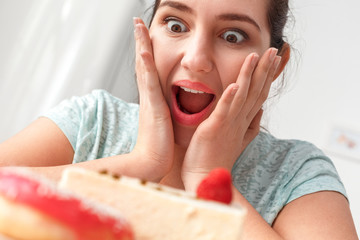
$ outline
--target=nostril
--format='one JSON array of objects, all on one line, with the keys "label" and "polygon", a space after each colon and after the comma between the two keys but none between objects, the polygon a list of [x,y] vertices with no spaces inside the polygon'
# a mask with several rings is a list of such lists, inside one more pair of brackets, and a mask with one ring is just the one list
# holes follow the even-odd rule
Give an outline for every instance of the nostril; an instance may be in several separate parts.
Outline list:
[{"label": "nostril", "polygon": [[202,49],[204,50],[198,49],[188,49],[185,53],[181,61],[181,65],[186,69],[193,72],[205,72],[207,73],[212,71],[213,67],[213,60],[210,51],[207,49]]}]

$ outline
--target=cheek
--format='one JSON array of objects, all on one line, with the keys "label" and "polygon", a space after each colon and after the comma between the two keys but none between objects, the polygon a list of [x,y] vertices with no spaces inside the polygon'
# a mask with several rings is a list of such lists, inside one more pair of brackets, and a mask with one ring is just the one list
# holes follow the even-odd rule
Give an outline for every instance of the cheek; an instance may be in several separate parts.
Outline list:
[{"label": "cheek", "polygon": [[222,85],[224,91],[231,83],[235,83],[239,77],[240,71],[246,57],[246,55],[239,54],[231,58],[229,57],[218,63],[218,69]]}]

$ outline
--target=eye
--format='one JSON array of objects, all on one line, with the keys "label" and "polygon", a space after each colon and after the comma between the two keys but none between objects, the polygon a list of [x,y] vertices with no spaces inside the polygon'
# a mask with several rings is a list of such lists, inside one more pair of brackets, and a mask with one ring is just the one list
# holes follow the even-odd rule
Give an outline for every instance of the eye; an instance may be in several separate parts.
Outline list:
[{"label": "eye", "polygon": [[222,34],[221,37],[225,40],[230,43],[236,43],[234,44],[240,43],[246,39],[247,38],[245,34],[241,32],[234,30],[229,30]]},{"label": "eye", "polygon": [[167,22],[167,27],[169,31],[176,33],[185,32],[187,31],[187,27],[182,23],[178,20],[173,19],[164,20]]}]

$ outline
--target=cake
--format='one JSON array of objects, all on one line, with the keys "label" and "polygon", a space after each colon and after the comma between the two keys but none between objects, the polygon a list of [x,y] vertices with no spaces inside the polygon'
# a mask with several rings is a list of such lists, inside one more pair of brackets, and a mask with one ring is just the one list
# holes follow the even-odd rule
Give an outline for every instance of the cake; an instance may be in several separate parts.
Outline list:
[{"label": "cake", "polygon": [[206,240],[239,240],[241,236],[243,222],[246,211],[239,206],[230,203],[230,205],[208,200],[200,199],[195,194],[134,178],[123,176],[111,176],[106,173],[99,173],[77,168],[68,168],[64,172],[59,184],[61,188],[72,191],[83,196],[116,209],[129,221],[134,230],[135,238],[139,240],[183,240],[187,239]]},{"label": "cake", "polygon": [[118,211],[107,206],[83,198],[68,191],[60,190],[56,184],[24,170],[12,169],[5,169],[0,169],[0,239],[31,240],[134,240],[134,235],[131,226]]}]

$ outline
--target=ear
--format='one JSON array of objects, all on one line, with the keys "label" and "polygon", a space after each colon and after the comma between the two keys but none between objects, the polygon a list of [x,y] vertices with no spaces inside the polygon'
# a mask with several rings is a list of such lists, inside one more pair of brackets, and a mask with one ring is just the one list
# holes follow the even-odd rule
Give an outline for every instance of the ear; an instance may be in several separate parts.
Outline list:
[{"label": "ear", "polygon": [[282,57],[280,63],[276,72],[273,80],[276,80],[283,71],[288,62],[290,58],[290,48],[289,44],[285,42],[282,47],[278,55]]}]

